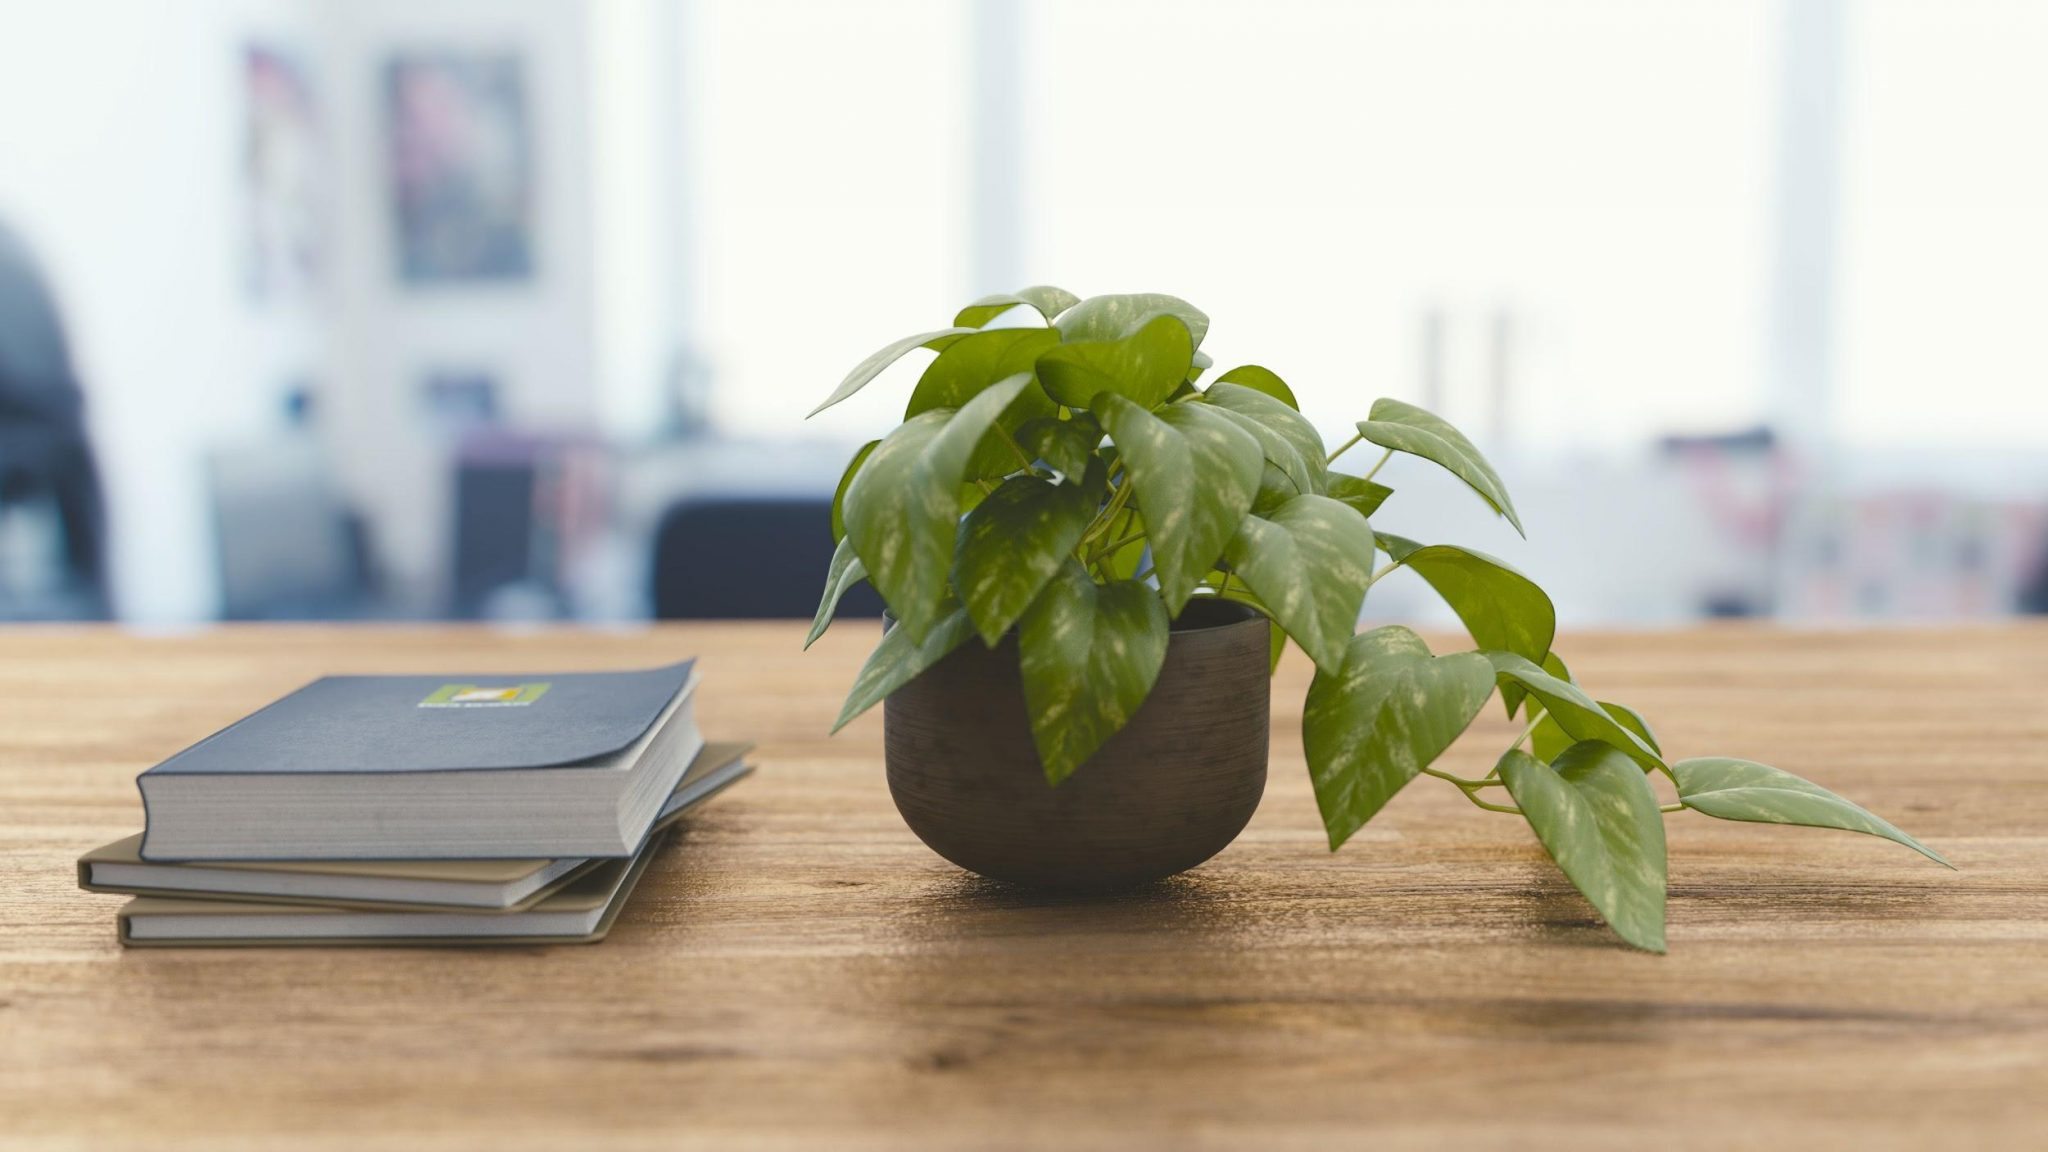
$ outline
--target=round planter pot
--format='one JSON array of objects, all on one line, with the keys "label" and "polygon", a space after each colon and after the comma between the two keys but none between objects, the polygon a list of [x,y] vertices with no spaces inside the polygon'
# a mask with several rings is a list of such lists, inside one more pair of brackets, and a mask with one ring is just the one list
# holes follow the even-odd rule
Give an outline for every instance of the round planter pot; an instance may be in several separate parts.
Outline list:
[{"label": "round planter pot", "polygon": [[974,638],[885,700],[886,775],[894,801],[907,824],[935,852],[964,868],[989,878],[1037,887],[1072,890],[1126,887],[1166,877],[1194,867],[1225,848],[1249,821],[1264,791],[1269,745],[1269,624],[1264,617],[1234,602],[1197,600],[1174,623],[1164,664],[1153,690],[1129,723],[1058,787],[1047,784],[1035,750],[1023,695],[1015,633],[990,650]]}]

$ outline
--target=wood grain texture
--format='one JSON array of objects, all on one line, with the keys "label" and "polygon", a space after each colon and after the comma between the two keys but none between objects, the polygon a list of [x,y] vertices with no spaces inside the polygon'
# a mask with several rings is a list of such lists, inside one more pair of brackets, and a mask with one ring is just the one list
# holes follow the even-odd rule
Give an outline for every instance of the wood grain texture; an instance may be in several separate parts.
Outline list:
[{"label": "wood grain texture", "polygon": [[[1734,752],[1801,772],[1894,819],[1961,866],[1954,874],[1871,837],[1673,817],[1669,957],[1628,951],[1599,926],[1514,818],[1473,811],[1447,787],[1418,780],[1337,855],[1326,852],[1299,750],[1299,706],[1310,669],[1293,651],[1275,683],[1272,776],[1260,813],[1233,847],[1187,876],[1111,901],[1026,896],[967,875],[931,854],[903,825],[885,792],[877,714],[824,737],[877,626],[845,621],[806,655],[800,624],[698,625],[619,633],[287,628],[140,638],[99,630],[0,631],[0,1145],[178,1149],[568,1147],[827,1148],[1124,1148],[1861,1146],[2038,1147],[2048,1116],[2048,628],[1805,634],[1737,627],[1661,635],[1567,637],[1562,650],[1595,694],[1641,707],[1674,755]],[[603,945],[501,951],[121,951],[112,936],[115,899],[75,889],[74,856],[138,826],[137,771],[318,673],[532,671],[634,667],[694,654],[704,659],[701,717],[711,737],[758,739],[760,773],[690,821]],[[1476,773],[1511,733],[1494,707],[1452,759]]]}]

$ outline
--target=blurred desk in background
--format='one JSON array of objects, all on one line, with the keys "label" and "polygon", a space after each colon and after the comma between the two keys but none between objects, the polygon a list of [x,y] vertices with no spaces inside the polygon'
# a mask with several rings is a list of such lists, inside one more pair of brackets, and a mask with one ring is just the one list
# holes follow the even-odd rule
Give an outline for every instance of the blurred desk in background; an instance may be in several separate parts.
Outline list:
[{"label": "blurred desk in background", "polygon": [[[1740,626],[1665,634],[1572,636],[1567,650],[1585,682],[1647,711],[1674,752],[1737,751],[1809,775],[1894,818],[1958,863],[1954,874],[1871,837],[1673,818],[1670,956],[1646,956],[1617,944],[1514,820],[1473,811],[1446,788],[1412,787],[1339,854],[1327,853],[1299,752],[1299,708],[1309,669],[1292,650],[1275,686],[1273,777],[1264,807],[1240,841],[1209,865],[1144,893],[1089,902],[1038,897],[974,880],[924,850],[892,810],[881,771],[879,714],[824,735],[877,626],[844,621],[806,655],[801,622],[686,625],[600,633],[397,627],[246,627],[155,639],[90,628],[10,630],[0,644],[0,1143],[162,1148],[580,1146],[590,1141],[665,1148],[1291,1147],[1371,1144],[1654,1146],[1758,1144],[2030,1146],[2048,1126],[2048,718],[2048,627],[1816,634]],[[712,737],[757,739],[759,774],[694,817],[601,946],[512,949],[121,951],[111,925],[117,901],[74,888],[76,855],[139,826],[137,771],[319,673],[617,668],[696,654],[705,664],[699,719]],[[1492,709],[1454,769],[1476,771],[1511,731]]]}]

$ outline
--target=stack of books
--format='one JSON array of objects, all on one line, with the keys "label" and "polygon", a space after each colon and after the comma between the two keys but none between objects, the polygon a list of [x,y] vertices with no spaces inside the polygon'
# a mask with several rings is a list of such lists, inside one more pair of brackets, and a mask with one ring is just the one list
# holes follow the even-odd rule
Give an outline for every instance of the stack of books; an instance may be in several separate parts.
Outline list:
[{"label": "stack of books", "polygon": [[140,775],[146,831],[89,852],[78,863],[82,888],[134,896],[118,913],[118,936],[126,945],[445,944],[592,942],[604,937],[650,861],[688,811],[749,773],[746,744],[706,744],[693,718],[694,661],[645,671],[521,677],[338,676],[318,679]]}]

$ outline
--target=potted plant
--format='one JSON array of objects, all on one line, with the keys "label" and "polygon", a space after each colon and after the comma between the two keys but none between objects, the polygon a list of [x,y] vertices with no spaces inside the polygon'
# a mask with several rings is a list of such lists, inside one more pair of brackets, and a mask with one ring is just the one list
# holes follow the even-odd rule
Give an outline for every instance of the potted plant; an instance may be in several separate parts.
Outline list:
[{"label": "potted plant", "polygon": [[[938,352],[913,389],[902,425],[854,455],[833,502],[834,556],[810,640],[826,630],[842,593],[863,578],[876,586],[894,619],[858,677],[834,730],[884,699],[889,786],[912,829],[948,859],[995,878],[1071,888],[1129,884],[1189,868],[1221,849],[1241,830],[1262,793],[1267,751],[1268,675],[1290,637],[1316,664],[1302,719],[1306,761],[1333,851],[1418,775],[1439,778],[1483,810],[1521,815],[1564,873],[1625,942],[1663,951],[1666,874],[1663,816],[1672,812],[1869,832],[1947,862],[1893,825],[1801,777],[1744,759],[1668,759],[1644,717],[1585,692],[1552,648],[1556,614],[1544,591],[1505,563],[1470,549],[1375,533],[1369,519],[1393,493],[1373,478],[1397,451],[1438,464],[1521,531],[1502,479],[1468,439],[1435,415],[1394,399],[1377,400],[1352,437],[1329,452],[1278,374],[1250,364],[1209,377],[1208,317],[1181,299],[1152,294],[1079,297],[1042,286],[973,302],[948,327],[899,339],[858,364],[819,409],[844,400],[913,348]],[[1412,570],[1446,599],[1478,648],[1440,655],[1398,624],[1356,631],[1370,586],[1398,567]],[[1464,778],[1432,766],[1496,694],[1527,726],[1484,777]],[[1363,473],[1339,471],[1339,460],[1363,444],[1381,453]],[[1677,802],[1662,803],[1650,777],[1665,776]]]}]

